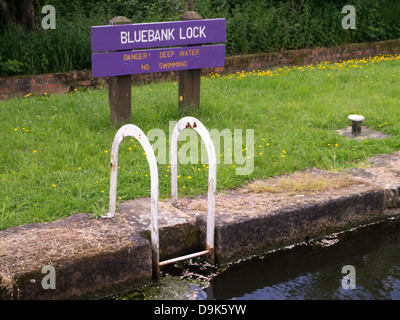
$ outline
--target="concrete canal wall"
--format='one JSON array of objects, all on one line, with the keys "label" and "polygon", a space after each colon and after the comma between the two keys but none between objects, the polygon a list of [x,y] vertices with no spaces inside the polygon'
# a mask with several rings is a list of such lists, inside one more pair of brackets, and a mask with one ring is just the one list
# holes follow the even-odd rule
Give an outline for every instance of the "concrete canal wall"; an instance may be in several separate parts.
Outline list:
[{"label": "concrete canal wall", "polygon": [[[218,194],[216,200],[215,257],[218,264],[229,263],[274,249],[341,231],[370,222],[384,220],[400,213],[400,203],[399,192],[400,180],[398,172],[400,153],[375,157],[370,167],[339,173],[326,172],[321,170],[311,169],[287,176],[273,178],[235,190]],[[1,286],[0,297],[4,299],[87,299],[129,288],[139,287],[152,281],[151,249],[149,238],[150,212],[150,199],[138,199],[122,203],[113,219],[91,218],[89,213],[75,214],[65,219],[47,223],[25,225],[0,231],[0,272]],[[175,207],[168,201],[159,202],[160,255],[162,260],[194,252],[204,248],[207,206],[207,199],[202,197],[187,199],[181,199]],[[303,182],[305,188],[293,190],[277,188],[283,179],[296,179]],[[55,289],[48,288],[49,274],[45,266],[50,266],[54,269]],[[309,187],[311,181],[331,181],[316,191]]]}]

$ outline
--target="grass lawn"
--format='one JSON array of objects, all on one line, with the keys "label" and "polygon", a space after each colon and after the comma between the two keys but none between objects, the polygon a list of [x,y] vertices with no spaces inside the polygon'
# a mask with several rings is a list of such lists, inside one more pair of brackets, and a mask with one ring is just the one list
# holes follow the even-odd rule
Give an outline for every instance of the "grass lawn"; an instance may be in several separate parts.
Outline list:
[{"label": "grass lawn", "polygon": [[[243,138],[245,147],[245,129],[254,129],[254,171],[249,175],[236,175],[235,158],[231,164],[218,164],[217,188],[221,190],[233,188],[249,181],[290,172],[312,166],[330,170],[337,170],[362,164],[371,156],[400,150],[400,56],[380,56],[371,59],[353,60],[335,64],[323,63],[319,65],[224,75],[212,74],[202,80],[201,111],[189,115],[196,117],[209,129],[243,129]],[[108,208],[111,145],[116,131],[109,123],[108,90],[95,90],[48,96],[29,96],[0,103],[0,229],[27,223],[54,220],[79,212],[104,213]],[[183,117],[177,110],[177,95],[178,87],[176,81],[132,87],[132,123],[140,127],[145,133],[154,128],[163,129],[168,139],[169,121],[176,121]],[[127,138],[120,146],[117,201],[150,196],[149,168],[140,144]],[[179,165],[179,191],[182,197],[207,193],[207,166],[200,163]],[[333,132],[350,125],[348,114],[362,114],[365,118],[364,124],[370,128],[391,135],[389,139],[360,141],[348,139]],[[170,198],[170,179],[168,163],[159,165],[160,198]],[[225,153],[222,142],[217,154],[223,161]]]}]

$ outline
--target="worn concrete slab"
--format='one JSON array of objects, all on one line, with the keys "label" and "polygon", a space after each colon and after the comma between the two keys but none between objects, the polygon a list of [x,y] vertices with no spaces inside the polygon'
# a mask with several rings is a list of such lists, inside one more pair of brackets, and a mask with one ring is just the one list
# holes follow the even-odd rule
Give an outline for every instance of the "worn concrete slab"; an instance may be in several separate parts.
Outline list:
[{"label": "worn concrete slab", "polygon": [[[215,255],[218,263],[231,262],[287,245],[339,231],[373,221],[382,220],[400,213],[400,153],[371,158],[371,165],[338,173],[327,172],[313,168],[291,175],[273,178],[235,190],[218,194],[216,198],[216,240]],[[151,250],[149,242],[150,210],[150,199],[136,199],[121,204],[115,217],[111,219],[91,219],[87,213],[77,214],[65,219],[49,223],[32,224],[0,231],[0,271],[1,287],[0,296],[4,299],[34,299],[87,298],[129,287],[136,287],[151,281]],[[205,196],[192,199],[180,199],[176,208],[167,200],[159,203],[160,250],[161,260],[204,249],[207,203]],[[55,267],[57,289],[43,290],[41,283],[44,276],[41,269],[48,264]]]},{"label": "worn concrete slab", "polygon": [[[218,263],[226,263],[288,245],[325,235],[384,218],[385,200],[385,190],[381,188],[371,185],[360,179],[353,179],[347,187],[339,188],[328,186],[323,190],[316,192],[311,191],[291,192],[250,192],[245,188],[231,192],[218,195],[216,205],[216,229],[215,233],[216,241],[215,255]],[[197,216],[198,223],[204,231],[206,223],[206,199],[181,199],[181,209],[186,212]],[[316,175],[315,179],[320,179],[322,175],[327,179],[334,179],[335,173],[328,173],[318,170],[312,170],[304,173],[303,179],[307,176]]]},{"label": "worn concrete slab", "polygon": [[[197,251],[201,248],[200,234],[199,230],[196,226],[196,217],[181,210],[175,207],[168,201],[165,202],[159,201],[159,215],[158,219],[160,246],[160,260],[165,260]],[[118,210],[118,216],[123,217],[135,233],[139,234],[150,241],[150,222],[151,216],[150,199],[137,199],[122,203]]]},{"label": "worn concrete slab", "polygon": [[[151,279],[151,259],[149,254],[151,250],[148,242],[137,234],[133,233],[123,225],[123,220],[113,221],[90,219],[88,214],[78,214],[53,223],[31,224],[20,227],[8,229],[0,233],[1,282],[3,289],[0,293],[3,298],[34,299],[82,298],[95,292],[128,283],[143,283]],[[42,268],[47,265],[54,266],[56,273],[56,290],[43,290],[41,281],[47,275],[42,273]]]},{"label": "worn concrete slab", "polygon": [[[150,223],[150,199],[139,199],[122,204],[119,213],[112,219],[91,218],[85,213],[77,214],[65,219],[49,223],[31,224],[13,228],[0,232],[0,257],[1,261],[0,278],[3,289],[0,294],[3,298],[38,299],[79,298],[96,295],[99,289],[103,293],[129,286],[133,287],[152,281],[151,248],[147,236],[149,237],[148,227]],[[160,256],[164,259],[172,255],[180,255],[199,246],[198,234],[194,231],[193,219],[188,219],[185,214],[167,203],[160,203],[159,211],[160,240],[163,240],[160,247]],[[56,271],[56,290],[43,290],[41,282],[45,275],[41,269],[47,265],[53,265]]]}]

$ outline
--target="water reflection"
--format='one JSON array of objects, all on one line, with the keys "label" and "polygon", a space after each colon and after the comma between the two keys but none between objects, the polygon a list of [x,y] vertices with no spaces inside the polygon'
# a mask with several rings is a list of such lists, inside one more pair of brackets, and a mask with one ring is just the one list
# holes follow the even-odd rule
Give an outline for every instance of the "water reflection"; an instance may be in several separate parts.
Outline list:
[{"label": "water reflection", "polygon": [[[288,299],[310,300],[317,299],[400,299],[400,224],[398,220],[391,220],[386,222],[373,225],[354,231],[338,235],[334,238],[302,245],[295,248],[270,254],[261,259],[257,258],[231,266],[228,270],[215,277],[208,288],[199,293],[198,299],[255,299],[259,300]],[[351,265],[355,267],[356,275],[356,289],[342,289],[342,280],[345,275],[341,273],[344,265]]]}]

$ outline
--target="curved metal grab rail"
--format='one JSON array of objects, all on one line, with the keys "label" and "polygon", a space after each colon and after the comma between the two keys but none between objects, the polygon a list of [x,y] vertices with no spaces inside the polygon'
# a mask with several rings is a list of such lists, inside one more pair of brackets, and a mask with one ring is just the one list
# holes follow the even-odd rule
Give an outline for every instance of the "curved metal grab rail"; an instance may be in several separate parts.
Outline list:
[{"label": "curved metal grab rail", "polygon": [[109,212],[101,217],[106,218],[114,218],[116,207],[117,171],[118,165],[118,156],[120,145],[123,139],[128,136],[136,138],[140,143],[144,149],[150,169],[151,183],[151,242],[152,256],[153,278],[159,279],[159,268],[163,265],[192,258],[203,255],[210,255],[210,263],[214,263],[214,241],[215,219],[216,172],[216,157],[213,142],[207,130],[201,122],[192,117],[184,117],[178,122],[173,130],[170,149],[171,157],[171,194],[173,203],[177,203],[177,146],[180,133],[187,128],[192,128],[198,132],[206,146],[209,162],[208,199],[207,226],[206,250],[160,262],[159,259],[159,241],[158,218],[158,206],[159,190],[157,162],[152,148],[148,139],[141,129],[134,125],[128,124],[121,127],[115,135],[112,146],[111,161],[110,195],[109,204]]},{"label": "curved metal grab rail", "polygon": [[160,265],[164,265],[170,263],[202,255],[209,254],[210,256],[211,263],[214,263],[214,240],[215,218],[215,207],[216,185],[216,172],[217,164],[215,151],[213,142],[208,131],[200,121],[192,117],[183,117],[175,126],[172,135],[170,145],[171,173],[171,195],[173,204],[177,202],[178,194],[177,169],[177,148],[179,135],[184,129],[189,128],[194,129],[200,136],[205,144],[207,150],[209,165],[208,190],[208,201],[207,224],[207,229],[206,248],[207,250],[178,258],[172,259],[166,261],[160,262]]},{"label": "curved metal grab rail", "polygon": [[125,137],[130,136],[137,139],[144,149],[148,163],[150,168],[151,186],[151,238],[152,256],[153,276],[158,279],[159,269],[159,242],[158,219],[158,202],[159,194],[158,171],[156,157],[148,139],[141,129],[136,126],[131,124],[128,124],[121,127],[115,135],[112,146],[111,159],[111,170],[110,189],[109,212],[101,217],[106,218],[110,218],[114,217],[116,208],[117,171],[118,165],[118,155],[121,142]]}]

